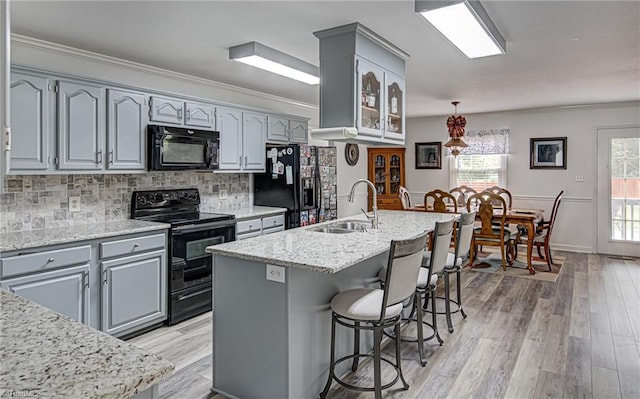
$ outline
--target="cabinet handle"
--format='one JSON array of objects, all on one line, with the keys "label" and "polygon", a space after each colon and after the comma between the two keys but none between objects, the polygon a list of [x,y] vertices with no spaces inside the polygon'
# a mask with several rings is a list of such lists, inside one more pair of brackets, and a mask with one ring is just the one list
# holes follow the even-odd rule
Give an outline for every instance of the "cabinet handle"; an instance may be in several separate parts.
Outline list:
[{"label": "cabinet handle", "polygon": [[47,262],[48,263],[53,263],[55,260],[56,259],[52,257],[48,259]]},{"label": "cabinet handle", "polygon": [[180,109],[178,111],[178,120],[182,120],[182,117],[183,111],[184,110]]},{"label": "cabinet handle", "polygon": [[106,268],[103,272],[103,284],[106,285],[107,283],[107,272]]},{"label": "cabinet handle", "polygon": [[97,164],[101,165],[103,161],[102,154],[102,150],[101,150],[97,152]]},{"label": "cabinet handle", "polygon": [[190,110],[187,110],[186,113],[186,120],[190,120],[191,116],[190,118]]},{"label": "cabinet handle", "polygon": [[133,246],[133,248],[134,250],[138,248],[139,248],[139,244],[137,243],[136,242]]},{"label": "cabinet handle", "polygon": [[245,155],[245,168],[247,168],[248,162],[248,156]]},{"label": "cabinet handle", "polygon": [[113,150],[112,150],[110,151],[109,152],[109,164],[113,164],[114,163],[113,158]]},{"label": "cabinet handle", "polygon": [[239,159],[239,167],[243,166],[242,165],[242,156],[240,156]]},{"label": "cabinet handle", "polygon": [[84,288],[89,289],[89,274],[88,272],[84,272],[83,275]]}]

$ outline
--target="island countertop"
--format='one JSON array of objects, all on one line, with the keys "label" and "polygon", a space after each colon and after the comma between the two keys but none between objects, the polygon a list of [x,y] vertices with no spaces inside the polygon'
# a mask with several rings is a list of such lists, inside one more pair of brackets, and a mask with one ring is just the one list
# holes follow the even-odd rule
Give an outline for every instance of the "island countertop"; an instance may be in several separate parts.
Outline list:
[{"label": "island countertop", "polygon": [[128,398],[151,387],[173,372],[174,367],[171,362],[59,314],[7,291],[0,289],[0,397],[19,395],[24,397],[61,398],[108,398],[113,399]]},{"label": "island countertop", "polygon": [[[391,241],[411,238],[427,230],[432,230],[436,222],[448,220],[456,216],[451,214],[379,210],[379,229],[369,229],[365,232],[357,232],[346,234],[334,234],[312,231],[318,227],[337,222],[335,220],[305,227],[288,230],[281,232],[207,247],[207,252],[237,258],[267,263],[282,266],[307,269],[327,273],[335,273],[389,250]],[[352,220],[367,221],[363,214],[356,216],[347,217],[337,220]]]}]

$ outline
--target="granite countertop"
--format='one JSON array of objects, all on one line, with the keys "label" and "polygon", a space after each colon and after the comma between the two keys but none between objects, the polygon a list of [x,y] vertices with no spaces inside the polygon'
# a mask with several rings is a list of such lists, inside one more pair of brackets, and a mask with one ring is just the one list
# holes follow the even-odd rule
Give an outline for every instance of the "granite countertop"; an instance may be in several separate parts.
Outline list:
[{"label": "granite countertop", "polygon": [[0,290],[0,384],[0,397],[30,397],[53,398],[128,398],[151,387],[173,372],[174,367],[172,363],[155,355],[75,321],[9,292]]},{"label": "granite countertop", "polygon": [[260,206],[253,206],[244,208],[234,211],[224,211],[223,213],[231,214],[235,215],[236,220],[247,219],[280,214],[286,212],[287,208],[272,207]]},{"label": "granite countertop", "polygon": [[[424,212],[389,211],[379,210],[379,229],[369,229],[365,232],[357,232],[346,234],[335,234],[316,232],[311,229],[336,222],[335,220],[314,225],[217,245],[208,247],[207,252],[288,267],[302,268],[325,273],[335,273],[388,250],[392,239],[408,239],[427,230],[433,230],[436,221],[449,220],[456,215]],[[338,220],[356,220],[367,221],[363,214],[344,218]]]},{"label": "granite countertop", "polygon": [[0,234],[0,252],[38,247],[43,246],[87,240],[123,235],[170,228],[169,224],[160,223],[129,219],[115,221],[111,221],[103,223],[91,224],[75,225],[62,228],[46,229],[7,233]]}]

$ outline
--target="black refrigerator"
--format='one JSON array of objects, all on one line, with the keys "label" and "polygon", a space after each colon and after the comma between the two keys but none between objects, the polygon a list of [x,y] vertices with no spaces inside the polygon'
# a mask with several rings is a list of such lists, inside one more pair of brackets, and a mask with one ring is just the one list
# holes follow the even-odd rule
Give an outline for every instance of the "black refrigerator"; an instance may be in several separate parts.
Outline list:
[{"label": "black refrigerator", "polygon": [[272,145],[268,144],[266,149],[267,153],[266,173],[254,174],[254,205],[281,207],[287,208],[285,227],[287,229],[303,226],[337,218],[337,176],[336,172],[337,154],[335,147],[322,147],[299,144],[285,145]]}]

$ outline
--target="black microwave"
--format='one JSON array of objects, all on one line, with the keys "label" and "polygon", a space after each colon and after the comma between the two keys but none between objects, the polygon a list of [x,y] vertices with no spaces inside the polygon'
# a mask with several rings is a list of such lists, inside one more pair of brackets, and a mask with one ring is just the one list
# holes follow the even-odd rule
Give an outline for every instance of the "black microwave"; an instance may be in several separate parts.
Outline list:
[{"label": "black microwave", "polygon": [[147,125],[148,138],[147,144],[148,150],[147,157],[148,171],[195,170],[215,170],[219,168],[219,132],[157,125]]}]

